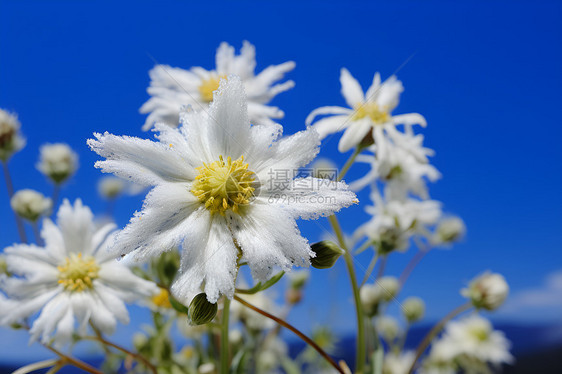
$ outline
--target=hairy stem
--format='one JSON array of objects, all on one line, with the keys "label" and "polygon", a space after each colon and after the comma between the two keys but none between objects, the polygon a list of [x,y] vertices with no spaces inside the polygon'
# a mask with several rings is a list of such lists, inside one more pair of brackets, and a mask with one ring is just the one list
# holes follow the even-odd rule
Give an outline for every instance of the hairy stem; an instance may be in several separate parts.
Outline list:
[{"label": "hairy stem", "polygon": [[353,258],[350,251],[347,247],[340,225],[335,214],[328,217],[334,231],[338,239],[340,247],[344,250],[344,257],[352,287],[356,312],[357,324],[356,358],[355,369],[355,373],[359,374],[363,373],[364,369],[366,356],[365,341],[365,335],[363,314],[360,296],[359,288],[353,264]]},{"label": "hairy stem", "polygon": [[230,306],[231,300],[226,297],[224,299],[222,315],[221,334],[220,354],[220,358],[221,374],[228,374],[230,365],[229,338],[228,336],[229,332],[229,322]]},{"label": "hairy stem", "polygon": [[[8,167],[7,162],[2,162],[3,166],[4,174],[6,182],[6,185],[9,197],[9,200],[11,200],[14,194],[14,190],[12,180],[9,171]],[[23,243],[27,243],[27,237],[25,231],[24,225],[22,220],[14,211],[16,223],[21,242]]]},{"label": "hairy stem", "polygon": [[418,346],[416,350],[416,355],[414,360],[407,374],[413,374],[416,364],[431,342],[436,335],[442,330],[446,323],[458,315],[465,311],[469,310],[473,305],[469,302],[458,307],[452,311],[448,314],[435,325],[433,327],[426,335],[422,341]]},{"label": "hairy stem", "polygon": [[341,374],[345,374],[341,367],[336,363],[334,359],[330,357],[327,353],[312,340],[296,328],[285,321],[247,302],[236,295],[234,295],[234,299],[239,302],[243,305],[257,312],[274,321],[280,325],[292,331],[304,341],[311,346],[323,357]]}]

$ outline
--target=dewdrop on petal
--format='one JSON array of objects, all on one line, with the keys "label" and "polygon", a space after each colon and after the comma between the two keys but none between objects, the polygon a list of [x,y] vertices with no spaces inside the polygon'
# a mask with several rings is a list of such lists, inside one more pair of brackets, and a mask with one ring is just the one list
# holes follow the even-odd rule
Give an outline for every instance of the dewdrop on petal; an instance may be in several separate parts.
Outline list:
[{"label": "dewdrop on petal", "polygon": [[503,276],[496,273],[486,272],[470,282],[469,287],[461,291],[462,295],[470,299],[475,308],[490,310],[494,310],[503,304],[509,292],[509,287]]},{"label": "dewdrop on petal", "polygon": [[54,144],[45,144],[40,147],[40,159],[37,165],[37,169],[56,184],[61,184],[74,174],[78,167],[78,156],[67,144],[61,143],[56,143]]},{"label": "dewdrop on petal", "polygon": [[104,198],[109,199],[113,199],[120,195],[124,191],[125,187],[125,181],[120,178],[109,176],[101,178],[98,182],[98,193]]},{"label": "dewdrop on petal", "polygon": [[31,189],[24,189],[16,192],[10,201],[10,204],[15,213],[19,216],[32,222],[34,222],[42,216],[47,214],[50,210],[52,206],[52,201],[50,198],[46,198],[43,194]]},{"label": "dewdrop on petal", "polygon": [[25,139],[20,134],[20,129],[21,125],[16,115],[10,113],[4,110],[0,109],[0,160],[5,162],[16,152],[22,149],[25,145]]},{"label": "dewdrop on petal", "polygon": [[410,297],[402,302],[401,307],[402,312],[408,323],[413,323],[418,321],[422,319],[425,313],[425,305],[424,301],[420,298],[416,297]]}]

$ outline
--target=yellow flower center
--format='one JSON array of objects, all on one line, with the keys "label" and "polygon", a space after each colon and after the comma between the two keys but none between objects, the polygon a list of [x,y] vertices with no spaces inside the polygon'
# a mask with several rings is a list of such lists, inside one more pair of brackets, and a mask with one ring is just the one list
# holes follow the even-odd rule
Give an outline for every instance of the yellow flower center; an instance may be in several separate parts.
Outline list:
[{"label": "yellow flower center", "polygon": [[381,124],[386,122],[390,119],[390,115],[385,109],[380,107],[375,103],[370,103],[366,103],[358,104],[356,108],[355,112],[352,117],[352,120],[359,120],[364,118],[369,117],[373,123],[377,124]]},{"label": "yellow flower center", "polygon": [[234,212],[239,214],[239,205],[247,205],[252,197],[255,190],[253,183],[255,180],[255,174],[248,170],[248,163],[244,163],[243,156],[233,162],[229,156],[225,163],[222,154],[217,161],[197,168],[199,174],[193,184],[191,191],[205,206],[213,214],[218,212],[223,216],[226,211],[230,209]]},{"label": "yellow flower center", "polygon": [[58,283],[64,286],[65,290],[73,292],[80,292],[93,287],[93,280],[97,278],[100,268],[97,264],[92,256],[87,256],[83,257],[81,252],[77,254],[72,254],[65,259],[65,263],[56,268],[59,272]]},{"label": "yellow flower center", "polygon": [[483,327],[474,327],[470,329],[470,334],[474,337],[479,341],[482,342],[487,340],[489,335],[489,333],[487,329]]},{"label": "yellow flower center", "polygon": [[213,92],[219,89],[220,79],[226,79],[225,75],[219,76],[213,75],[208,79],[203,81],[198,88],[201,98],[206,102],[211,102],[213,99]]},{"label": "yellow flower center", "polygon": [[158,307],[165,308],[172,308],[172,306],[169,300],[169,293],[166,289],[162,288],[161,287],[160,293],[159,293],[151,298],[152,303]]}]

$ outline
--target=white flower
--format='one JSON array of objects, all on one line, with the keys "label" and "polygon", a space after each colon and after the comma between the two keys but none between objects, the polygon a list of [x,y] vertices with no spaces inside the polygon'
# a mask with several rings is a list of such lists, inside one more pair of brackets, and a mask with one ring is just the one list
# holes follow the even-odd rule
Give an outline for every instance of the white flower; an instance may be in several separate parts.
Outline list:
[{"label": "white flower", "polygon": [[165,65],[157,65],[149,72],[151,79],[150,87],[146,91],[152,96],[140,109],[140,113],[150,113],[142,129],[147,131],[156,123],[162,122],[170,126],[177,127],[181,108],[186,105],[192,105],[195,111],[205,111],[213,98],[213,92],[219,88],[220,79],[234,74],[241,78],[248,98],[248,116],[251,124],[272,124],[272,119],[283,118],[284,114],[279,108],[267,105],[276,95],[293,87],[295,82],[289,80],[280,84],[273,84],[283,78],[284,74],[294,69],[295,63],[291,61],[278,65],[272,65],[255,76],[254,72],[256,64],[255,55],[255,47],[245,40],[239,56],[235,56],[235,49],[226,42],[221,43],[216,53],[216,68],[212,70],[196,67],[186,70]]},{"label": "white flower", "polygon": [[50,198],[46,198],[43,194],[31,189],[24,189],[16,192],[10,200],[10,204],[15,213],[19,216],[30,221],[34,222],[41,216],[48,214],[52,206],[52,201]]},{"label": "white flower", "polygon": [[437,245],[445,246],[451,243],[461,240],[465,236],[466,232],[466,227],[463,220],[459,217],[452,216],[450,217],[445,217],[440,220],[437,226],[434,234],[432,238],[432,244]]},{"label": "white flower", "polygon": [[383,338],[389,344],[395,340],[398,336],[400,332],[400,327],[397,320],[395,318],[388,316],[382,316],[377,318],[375,322],[376,328],[378,332]]},{"label": "white flower", "polygon": [[9,324],[31,316],[41,310],[39,317],[33,323],[30,330],[32,340],[40,339],[47,344],[53,335],[59,346],[71,340],[77,321],[80,333],[84,333],[89,322],[104,333],[112,333],[118,320],[123,323],[128,323],[129,317],[124,301],[130,302],[158,291],[157,287],[152,283],[136,276],[106,251],[108,242],[112,240],[114,225],[107,225],[98,230],[94,230],[93,213],[78,200],[72,206],[66,199],[57,213],[57,226],[49,219],[44,220],[41,235],[46,243],[44,249],[34,245],[20,244],[5,249],[8,270],[19,277],[3,278],[2,288],[17,307],[9,310],[0,320],[0,324]]},{"label": "white flower", "polygon": [[101,178],[98,182],[98,193],[103,197],[107,199],[114,199],[122,193],[125,188],[126,184],[124,180],[120,178],[109,176]]},{"label": "white flower", "polygon": [[407,374],[415,358],[415,353],[412,351],[405,351],[399,354],[393,353],[389,353],[384,356],[383,367],[382,374]]},{"label": "white flower", "polygon": [[423,318],[425,311],[425,305],[424,301],[420,298],[416,297],[409,297],[402,302],[401,307],[402,312],[404,316],[409,323],[417,322]]},{"label": "white flower", "polygon": [[350,108],[332,106],[319,108],[310,113],[306,120],[307,125],[311,123],[317,115],[331,114],[335,116],[321,119],[314,124],[322,139],[330,134],[345,130],[338,146],[339,151],[343,153],[360,144],[364,138],[371,133],[376,145],[382,146],[386,142],[385,134],[397,134],[396,125],[403,124],[407,127],[415,124],[426,125],[426,121],[420,114],[414,113],[392,116],[391,113],[398,104],[403,87],[401,82],[392,76],[381,84],[380,74],[376,72],[372,85],[364,95],[360,85],[344,67],[341,71],[340,81],[342,86],[342,94]]},{"label": "white flower", "polygon": [[[243,322],[247,328],[253,331],[260,331],[272,328],[275,324],[272,320],[252,310],[236,301],[231,303],[231,311],[233,320]],[[259,292],[254,294],[243,295],[242,298],[249,303],[272,314],[278,314],[274,311],[279,309],[266,292]]]},{"label": "white flower", "polygon": [[423,360],[419,371],[423,374],[457,374],[457,367],[454,360],[456,353],[456,347],[452,345],[446,340],[442,339],[438,339],[433,342],[428,356]]},{"label": "white flower", "polygon": [[470,299],[476,308],[483,308],[489,310],[494,310],[503,304],[509,292],[509,287],[504,277],[501,274],[486,272],[471,281],[468,288],[461,291],[462,295]]},{"label": "white flower", "polygon": [[19,130],[20,130],[21,125],[15,114],[12,114],[4,110],[0,109],[0,161],[7,161],[11,156],[13,154],[21,149],[25,146],[25,140],[21,135]]},{"label": "white flower", "polygon": [[237,76],[230,76],[227,80],[223,80],[208,113],[194,112],[184,113],[181,128],[175,128],[156,124],[158,142],[136,138],[97,134],[88,143],[92,149],[107,160],[97,162],[95,166],[142,185],[156,186],[147,196],[141,213],[135,214],[130,223],[119,235],[115,248],[117,256],[131,253],[134,260],[146,260],[183,243],[180,273],[171,290],[177,298],[185,302],[198,291],[201,284],[205,283],[205,292],[210,302],[216,302],[221,294],[233,297],[238,258],[248,264],[256,281],[268,280],[275,265],[289,271],[293,265],[308,266],[313,255],[307,240],[301,236],[295,222],[295,218],[311,219],[332,214],[342,208],[357,202],[355,195],[341,182],[327,184],[316,178],[294,178],[291,171],[308,164],[317,154],[319,142],[318,135],[312,128],[277,141],[282,129],[280,125],[251,126],[248,118],[243,84]]},{"label": "white flower", "polygon": [[440,173],[435,167],[426,162],[420,162],[411,151],[395,145],[389,141],[384,152],[378,152],[374,155],[363,154],[358,156],[356,161],[370,164],[371,170],[365,176],[350,184],[351,189],[357,191],[374,182],[378,179],[386,183],[385,190],[385,195],[391,199],[402,199],[411,193],[423,199],[429,198],[426,184],[426,180],[433,182],[440,178]]},{"label": "white flower", "polygon": [[403,200],[394,200],[386,201],[375,188],[370,195],[375,205],[365,207],[366,212],[372,215],[373,218],[358,228],[355,232],[353,236],[355,240],[364,236],[373,242],[379,252],[383,254],[388,253],[394,250],[403,251],[407,250],[409,246],[409,239],[414,235],[420,234],[426,236],[430,235],[428,231],[427,226],[436,224],[441,216],[441,204],[433,200],[428,200],[422,201],[410,198]]},{"label": "white flower", "polygon": [[491,323],[488,320],[477,315],[472,315],[458,321],[451,321],[446,325],[443,337],[441,338],[443,347],[440,356],[444,358],[448,355],[450,359],[460,355],[466,355],[482,361],[494,364],[510,363],[514,360],[513,356],[509,353],[510,342],[507,340],[502,332],[493,330]]},{"label": "white flower", "polygon": [[37,165],[37,169],[57,184],[60,184],[74,174],[78,167],[78,156],[67,144],[61,143],[56,143],[54,144],[45,144],[40,147],[40,159]]}]

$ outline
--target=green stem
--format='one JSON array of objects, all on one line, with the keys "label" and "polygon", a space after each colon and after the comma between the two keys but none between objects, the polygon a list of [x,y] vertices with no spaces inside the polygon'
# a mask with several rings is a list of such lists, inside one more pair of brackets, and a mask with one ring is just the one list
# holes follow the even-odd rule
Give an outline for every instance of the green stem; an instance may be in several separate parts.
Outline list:
[{"label": "green stem", "polygon": [[463,312],[468,310],[472,307],[472,303],[469,302],[458,307],[452,311],[448,314],[435,325],[426,335],[422,341],[419,345],[416,350],[416,354],[415,358],[410,367],[408,374],[412,374],[414,371],[417,362],[425,351],[435,336],[442,330],[446,323],[455,317]]},{"label": "green stem", "polygon": [[338,176],[338,181],[341,181],[348,171],[354,162],[356,157],[359,155],[364,148],[360,146],[357,146],[354,151],[353,153],[346,162],[340,172]]},{"label": "green stem", "polygon": [[229,370],[229,340],[228,336],[229,330],[229,318],[230,306],[231,300],[226,297],[224,299],[222,317],[221,335],[220,358],[221,374],[228,374]]},{"label": "green stem", "polygon": [[[7,162],[3,162],[3,167],[7,190],[9,196],[9,200],[11,200],[14,194],[14,190],[12,180],[9,171],[8,167]],[[23,243],[27,243],[27,237],[25,231],[24,225],[22,220],[14,211],[17,228],[19,233],[20,239]]]},{"label": "green stem", "polygon": [[353,264],[353,258],[350,251],[347,247],[345,241],[341,228],[336,215],[328,216],[330,222],[339,242],[340,247],[345,251],[344,256],[352,287],[355,305],[357,322],[356,360],[355,367],[355,374],[362,374],[364,370],[366,354],[365,345],[365,336],[363,314],[360,296],[359,288]]}]

